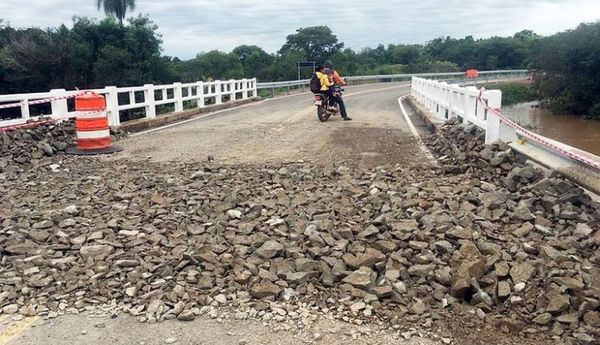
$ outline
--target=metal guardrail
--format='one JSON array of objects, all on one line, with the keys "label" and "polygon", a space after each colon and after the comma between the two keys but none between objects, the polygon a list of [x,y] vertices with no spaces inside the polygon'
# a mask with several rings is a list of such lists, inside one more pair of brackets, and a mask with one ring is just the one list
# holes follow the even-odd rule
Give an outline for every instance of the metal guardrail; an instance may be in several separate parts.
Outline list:
[{"label": "metal guardrail", "polygon": [[[461,77],[465,74],[461,72],[450,72],[446,73],[427,73],[405,74],[378,75],[356,76],[344,77],[348,82],[359,81],[372,81],[376,82],[382,80],[409,80],[413,77],[428,77],[436,79],[445,79],[457,77]],[[288,88],[288,90],[294,87],[306,87],[310,84],[310,79],[304,79],[298,80],[272,82],[267,82],[257,83],[257,90],[265,89]],[[496,70],[492,71],[479,71],[480,80],[488,79],[492,76],[500,78],[501,77],[526,75],[529,70]]]}]

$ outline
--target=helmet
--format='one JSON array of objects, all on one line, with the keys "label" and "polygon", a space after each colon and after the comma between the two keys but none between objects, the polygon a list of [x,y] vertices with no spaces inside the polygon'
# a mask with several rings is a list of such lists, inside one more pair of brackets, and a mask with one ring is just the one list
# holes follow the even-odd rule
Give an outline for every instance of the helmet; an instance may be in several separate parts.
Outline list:
[{"label": "helmet", "polygon": [[326,69],[327,68],[333,69],[333,65],[331,61],[330,60],[326,60],[323,65]]}]

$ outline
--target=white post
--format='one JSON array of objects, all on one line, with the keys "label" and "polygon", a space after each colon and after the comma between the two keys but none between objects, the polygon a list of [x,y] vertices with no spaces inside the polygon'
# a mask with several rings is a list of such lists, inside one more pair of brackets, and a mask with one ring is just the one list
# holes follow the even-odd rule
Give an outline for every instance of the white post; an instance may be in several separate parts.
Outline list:
[{"label": "white post", "polygon": [[258,79],[254,78],[252,80],[252,87],[253,93],[253,97],[257,97],[258,96],[257,85],[257,80]]},{"label": "white post", "polygon": [[25,122],[29,121],[30,117],[29,100],[27,99],[25,99],[21,101],[21,107],[20,105],[21,111],[21,117]]},{"label": "white post", "polygon": [[174,98],[175,102],[174,104],[175,108],[175,112],[183,112],[182,85],[180,82],[177,82],[173,84],[174,86]]},{"label": "white post", "polygon": [[[59,100],[55,100],[51,101],[51,117],[68,117],[68,108],[66,99],[61,99]],[[51,92],[53,97],[57,97],[66,96],[67,94],[66,89],[52,89]]]},{"label": "white post", "polygon": [[204,87],[204,82],[200,81],[198,82],[197,83],[197,98],[198,96],[197,102],[197,106],[198,108],[202,108],[205,107]]},{"label": "white post", "polygon": [[[491,112],[487,112],[487,123],[485,143],[487,144],[491,144],[497,141],[501,138],[500,133],[500,118],[496,115]],[[493,109],[500,109],[501,105],[502,92],[499,90],[488,90],[484,94],[488,101],[488,106]]]},{"label": "white post", "polygon": [[106,108],[107,114],[109,121],[110,126],[120,126],[120,116],[118,107],[118,91],[117,87],[113,86],[108,86],[104,89],[107,91],[106,96]]},{"label": "white post", "polygon": [[231,79],[229,82],[230,101],[235,101],[236,99],[236,95],[237,83],[235,80]]},{"label": "white post", "polygon": [[144,96],[146,107],[145,105],[145,110],[146,118],[155,118],[156,116],[156,111],[155,94],[154,85],[152,84],[145,84],[144,87]]},{"label": "white post", "polygon": [[222,93],[223,95],[222,88],[222,83],[220,80],[216,80],[215,82],[214,80],[215,86],[215,90],[216,94],[215,99],[215,104],[222,104]]},{"label": "white post", "polygon": [[246,78],[242,79],[242,99],[244,100],[248,98],[248,82]]}]

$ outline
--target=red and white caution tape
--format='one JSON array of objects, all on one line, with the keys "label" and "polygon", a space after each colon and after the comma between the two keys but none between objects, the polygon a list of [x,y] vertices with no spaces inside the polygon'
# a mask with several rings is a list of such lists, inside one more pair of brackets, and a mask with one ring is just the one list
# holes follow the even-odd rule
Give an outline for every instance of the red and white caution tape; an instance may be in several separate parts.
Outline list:
[{"label": "red and white caution tape", "polygon": [[26,100],[18,102],[0,105],[0,109],[6,109],[10,108],[19,107],[26,104],[27,105],[35,105],[47,103],[58,100],[62,100],[67,99],[74,98],[78,96],[82,95],[86,92],[80,92],[69,95],[59,96],[48,98],[31,101]]},{"label": "red and white caution tape", "polygon": [[[0,132],[4,132],[27,128],[31,128],[36,126],[55,123],[55,122],[74,118],[74,116],[64,116],[60,117],[56,117],[34,121],[31,121],[26,123],[15,125],[0,127]],[[82,117],[93,115],[104,112],[104,110],[95,110],[97,111],[81,112],[77,113],[77,116],[84,116]]]},{"label": "red and white caution tape", "polygon": [[528,130],[513,121],[499,111],[501,110],[490,107],[485,101],[482,96],[485,89],[482,88],[478,97],[478,101],[489,111],[499,117],[500,121],[508,125],[518,131],[518,133],[527,138],[545,146],[564,156],[577,161],[587,166],[600,170],[600,162],[571,151],[567,150],[560,146],[555,144],[544,137]]}]

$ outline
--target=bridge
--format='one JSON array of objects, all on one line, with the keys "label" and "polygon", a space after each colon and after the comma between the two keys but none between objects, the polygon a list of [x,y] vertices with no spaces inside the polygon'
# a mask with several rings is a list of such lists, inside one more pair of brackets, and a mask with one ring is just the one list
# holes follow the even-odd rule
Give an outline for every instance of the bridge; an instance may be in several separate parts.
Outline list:
[{"label": "bridge", "polygon": [[[462,344],[469,342],[546,344],[555,338],[591,344],[599,338],[600,206],[591,190],[598,182],[597,157],[536,135],[501,116],[501,95],[493,89],[492,82],[523,78],[525,71],[493,71],[480,78],[490,90],[466,86],[460,74],[442,74],[352,77],[344,95],[352,122],[335,117],[320,124],[305,80],[263,84],[251,79],[93,90],[105,96],[110,125],[131,132],[116,142],[124,151],[111,156],[76,157],[59,154],[57,134],[69,132],[57,122],[76,116],[71,100],[79,91],[55,90],[40,94],[0,96],[0,106],[18,103],[16,118],[3,120],[0,201],[1,247],[0,290],[0,344],[25,344],[43,339],[52,343],[97,344],[105,343],[190,344],[202,339],[215,344],[294,343],[343,343]],[[48,116],[32,125],[29,121],[41,112]],[[40,100],[51,100],[42,108],[35,108]]]}]

